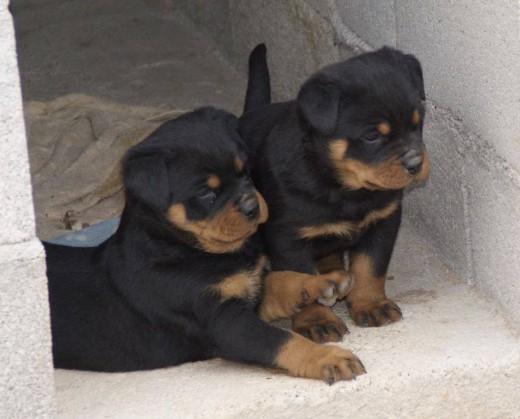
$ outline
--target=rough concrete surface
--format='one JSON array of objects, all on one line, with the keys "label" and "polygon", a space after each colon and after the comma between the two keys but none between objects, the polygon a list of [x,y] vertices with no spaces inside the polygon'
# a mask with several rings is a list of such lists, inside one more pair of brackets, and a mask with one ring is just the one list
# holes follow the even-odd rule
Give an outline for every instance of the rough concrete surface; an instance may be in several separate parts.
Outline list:
[{"label": "rough concrete surface", "polygon": [[189,110],[200,106],[215,105],[237,112],[241,110],[244,90],[244,76],[237,78],[237,72],[222,58],[211,39],[202,36],[190,21],[184,18],[182,13],[169,13],[149,8],[145,2],[138,0],[99,0],[86,2],[82,0],[59,0],[41,3],[24,0],[13,0],[12,7],[15,23],[24,102],[30,100],[47,101],[66,94],[84,94],[128,105],[146,106]]},{"label": "rough concrete surface", "polygon": [[356,33],[374,47],[389,45],[414,53],[420,58],[424,68],[429,97],[462,118],[467,127],[480,135],[482,139],[494,145],[501,156],[507,160],[516,170],[520,171],[520,62],[520,5],[519,1],[501,0],[494,1],[478,0],[449,1],[406,0],[378,1],[374,0],[353,0],[346,2],[336,1],[337,8],[345,23]]},{"label": "rough concrete surface", "polygon": [[[194,363],[162,370],[120,374],[109,374],[56,370],[58,416],[62,418],[137,418],[141,417],[166,418],[264,418],[268,417],[331,418],[516,418],[520,413],[520,341],[491,303],[451,274],[428,249],[423,241],[408,225],[401,232],[390,273],[396,279],[389,282],[389,295],[395,298],[403,309],[404,321],[381,328],[357,328],[348,321],[351,332],[341,345],[353,349],[366,366],[369,373],[353,382],[338,383],[330,387],[322,382],[288,377],[268,370],[217,360]],[[346,319],[345,303],[336,306],[338,312]]]},{"label": "rough concrete surface", "polygon": [[16,61],[14,33],[11,18],[7,10],[7,2],[3,0],[0,4],[0,51],[4,51],[0,56],[0,92],[0,133],[1,137],[0,146],[0,156],[1,160],[0,169],[0,196],[2,197],[1,214],[3,227],[0,231],[0,243],[5,244],[30,240],[34,234],[34,223],[28,162],[23,119],[23,113],[20,94],[18,67]]},{"label": "rough concrete surface", "polygon": [[485,141],[493,145],[497,151],[516,171],[520,172],[520,2],[508,0],[462,0],[455,1],[395,0],[397,44],[399,48],[413,52],[421,59],[425,71],[429,97],[461,118],[468,129],[476,133]]},{"label": "rough concrete surface", "polygon": [[[251,1],[247,0],[223,0],[210,6],[206,6],[207,2],[203,0],[173,0],[172,4],[181,8],[198,24],[201,29],[214,38],[218,45],[235,66],[245,72],[248,55],[255,45],[262,42],[266,43],[269,49],[269,62],[272,76],[273,96],[274,100],[284,100],[295,95],[302,82],[316,69],[337,60],[341,53],[335,45],[336,39],[333,28],[327,18],[328,2],[314,2],[311,6],[307,1],[295,0],[278,1],[272,0]],[[229,11],[226,17],[226,28],[224,29],[214,9]],[[223,29],[228,35],[222,35]]]},{"label": "rough concrete surface", "polygon": [[428,114],[425,127],[425,135],[432,162],[431,178],[427,186],[412,192],[409,215],[413,222],[452,270],[479,287],[491,298],[500,304],[510,318],[518,324],[520,317],[520,278],[518,273],[520,268],[520,224],[519,220],[520,194],[520,176],[497,154],[495,149],[469,131],[445,109],[433,105],[428,107]]},{"label": "rough concrete surface", "polygon": [[0,314],[0,418],[36,418],[51,417],[53,410],[53,396],[54,392],[50,346],[50,335],[46,280],[42,246],[35,238],[34,217],[26,142],[24,128],[20,85],[15,50],[14,32],[6,1],[0,1],[0,78],[0,225]]},{"label": "rough concrete surface", "polygon": [[53,416],[54,407],[53,403],[54,389],[50,349],[51,345],[45,265],[41,243],[35,240],[12,244],[0,244],[0,413],[0,417],[8,419],[44,418]]}]

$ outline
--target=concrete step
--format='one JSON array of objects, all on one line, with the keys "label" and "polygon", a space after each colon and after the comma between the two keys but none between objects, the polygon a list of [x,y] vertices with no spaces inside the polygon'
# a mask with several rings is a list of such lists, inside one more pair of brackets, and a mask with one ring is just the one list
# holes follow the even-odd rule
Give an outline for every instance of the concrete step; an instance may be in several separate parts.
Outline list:
[{"label": "concrete step", "polygon": [[497,418],[520,418],[520,339],[494,306],[475,291],[452,275],[408,225],[404,225],[400,236],[390,272],[395,279],[388,282],[388,294],[400,304],[404,314],[404,320],[396,324],[378,328],[357,328],[348,317],[343,302],[334,307],[346,320],[352,333],[340,344],[355,351],[369,372],[353,382],[342,382],[329,387],[322,382],[288,377],[275,371],[233,363],[218,359],[147,372],[112,374],[57,370],[55,375],[59,418],[263,418],[269,417],[328,418]]}]

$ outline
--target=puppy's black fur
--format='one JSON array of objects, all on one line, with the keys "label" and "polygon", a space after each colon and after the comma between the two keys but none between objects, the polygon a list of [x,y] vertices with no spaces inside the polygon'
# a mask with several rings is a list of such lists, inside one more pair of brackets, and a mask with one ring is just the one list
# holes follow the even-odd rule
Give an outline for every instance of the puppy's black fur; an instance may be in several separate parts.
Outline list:
[{"label": "puppy's black fur", "polygon": [[[428,162],[422,138],[425,96],[421,66],[416,58],[391,48],[383,48],[324,68],[308,79],[301,88],[296,100],[273,104],[250,100],[245,102],[253,104],[240,119],[240,133],[252,150],[253,180],[266,199],[270,210],[269,222],[262,228],[273,270],[292,270],[311,273],[317,269],[321,258],[336,258],[336,266],[342,266],[342,252],[349,250],[351,271],[355,279],[355,285],[347,300],[353,320],[361,326],[379,326],[402,318],[399,307],[384,295],[385,276],[400,225],[403,189],[412,183],[424,180],[428,174]],[[270,97],[269,77],[266,73],[265,50],[257,46],[250,60],[250,79],[248,92],[256,97]],[[318,320],[308,327],[324,325]],[[338,341],[340,335],[329,339]]]},{"label": "puppy's black fur", "polygon": [[[184,230],[168,220],[168,209],[177,204],[184,206],[187,219],[196,221],[210,218],[232,200],[239,202],[255,192],[245,172],[237,173],[232,161],[245,152],[236,130],[236,119],[229,114],[211,109],[203,109],[164,124],[145,141],[129,151],[124,162],[124,182],[126,190],[126,205],[116,234],[97,248],[73,248],[46,244],[52,324],[54,362],[57,367],[110,371],[123,371],[161,367],[216,356],[271,365],[277,348],[287,339],[287,334],[260,321],[254,313],[258,293],[250,299],[232,299],[221,305],[218,293],[211,292],[211,286],[237,272],[254,270],[260,256],[261,248],[256,237],[245,241],[242,248],[230,254],[210,253],[205,250],[194,233]],[[221,181],[220,188],[213,190],[205,184],[210,175],[218,176]]]},{"label": "puppy's black fur", "polygon": [[[267,217],[267,208],[263,199],[256,191],[247,173],[246,150],[238,133],[238,120],[228,113],[210,108],[204,108],[164,124],[140,144],[129,150],[123,162],[123,173],[126,201],[119,228],[113,236],[96,248],[73,248],[45,243],[49,284],[54,363],[56,367],[104,371],[126,371],[164,367],[218,356],[233,360],[283,368],[292,374],[315,378],[327,378],[326,372],[353,362],[355,367],[347,367],[350,375],[336,378],[350,378],[362,372],[360,364],[350,352],[342,351],[330,360],[331,350],[306,340],[298,340],[289,332],[273,326],[264,321],[290,314],[300,304],[317,299],[330,283],[323,278],[288,275],[293,287],[278,300],[265,278],[265,259],[256,229]],[[291,364],[292,354],[300,350],[314,354]],[[268,291],[261,292],[265,283]]]}]

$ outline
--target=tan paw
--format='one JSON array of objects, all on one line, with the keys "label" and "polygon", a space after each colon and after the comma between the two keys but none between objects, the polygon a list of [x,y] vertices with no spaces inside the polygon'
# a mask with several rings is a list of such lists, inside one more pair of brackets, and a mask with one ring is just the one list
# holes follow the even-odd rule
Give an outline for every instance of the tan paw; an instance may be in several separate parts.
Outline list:
[{"label": "tan paw", "polygon": [[348,350],[334,346],[319,345],[297,335],[294,335],[281,350],[277,358],[277,363],[280,367],[285,369],[293,376],[323,380],[329,385],[342,380],[350,380],[354,379],[358,376],[366,373],[365,369],[358,357]]},{"label": "tan paw", "polygon": [[321,343],[330,342],[337,342],[342,341],[344,335],[349,333],[348,329],[343,320],[336,315],[330,308],[318,304],[314,304],[304,308],[298,313],[293,316],[292,321],[292,329],[301,335],[315,342]]},{"label": "tan paw", "polygon": [[324,346],[324,349],[315,361],[316,365],[315,367],[311,364],[311,368],[316,369],[316,372],[320,375],[317,378],[323,379],[327,384],[331,385],[338,381],[355,379],[358,376],[366,373],[365,368],[357,356],[352,353],[351,351],[332,346]]},{"label": "tan paw", "polygon": [[383,299],[375,302],[363,303],[347,303],[352,318],[356,325],[363,327],[377,327],[396,322],[402,319],[402,312],[398,305],[389,299]]}]

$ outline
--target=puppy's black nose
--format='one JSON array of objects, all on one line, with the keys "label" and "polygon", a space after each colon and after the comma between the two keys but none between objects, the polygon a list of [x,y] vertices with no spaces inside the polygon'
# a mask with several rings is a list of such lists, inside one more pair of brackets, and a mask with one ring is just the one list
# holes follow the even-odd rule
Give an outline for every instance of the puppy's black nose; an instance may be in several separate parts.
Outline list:
[{"label": "puppy's black nose", "polygon": [[238,202],[237,206],[239,210],[243,215],[249,219],[252,219],[257,217],[259,213],[259,206],[257,198],[255,193],[250,193],[242,196]]},{"label": "puppy's black nose", "polygon": [[402,164],[405,168],[411,175],[415,175],[420,171],[423,161],[423,157],[422,152],[417,150],[411,149],[402,156],[400,160]]}]

